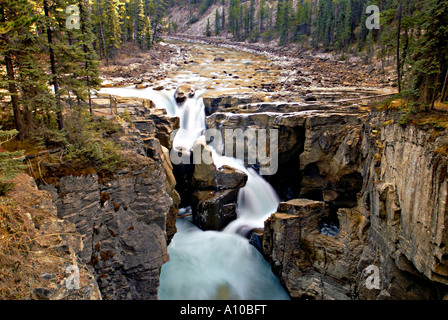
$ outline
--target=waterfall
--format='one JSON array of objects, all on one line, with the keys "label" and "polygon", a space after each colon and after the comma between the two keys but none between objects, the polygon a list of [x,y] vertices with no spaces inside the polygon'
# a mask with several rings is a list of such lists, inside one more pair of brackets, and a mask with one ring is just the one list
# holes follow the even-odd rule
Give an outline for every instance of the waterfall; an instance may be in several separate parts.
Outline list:
[{"label": "waterfall", "polygon": [[[246,168],[240,160],[219,155],[213,148],[213,159],[217,169],[225,164],[245,172],[248,176],[246,186],[239,190],[237,209],[238,218],[227,226],[222,232],[214,231],[202,231],[193,224],[190,217],[177,219],[177,232],[168,247],[170,261],[163,265],[160,278],[159,299],[186,299],[190,300],[207,299],[225,299],[262,300],[289,299],[288,295],[281,285],[279,280],[272,272],[270,266],[257,249],[245,238],[238,234],[243,230],[250,230],[263,227],[265,221],[271,213],[276,211],[279,199],[274,189],[251,168]],[[206,91],[197,91],[195,96],[180,104],[176,103],[173,94],[163,91],[155,93],[151,88],[137,91],[140,97],[150,98],[158,108],[165,108],[168,114],[178,116],[180,120],[180,127],[173,141],[173,147],[191,149],[194,143],[201,135],[205,128],[205,119],[204,104],[201,96]],[[113,88],[112,92],[119,95],[135,96],[137,90],[129,88]]]},{"label": "waterfall", "polygon": [[[279,199],[275,191],[256,171],[251,168],[246,168],[241,160],[220,155],[217,151],[212,148],[212,154],[214,163],[217,169],[224,165],[226,165],[240,170],[246,173],[248,177],[246,186],[240,189],[238,197],[238,218],[226,227],[225,232],[237,232],[241,227],[249,229],[258,228],[262,228],[265,221],[271,213],[275,212],[279,203]],[[173,144],[175,148],[185,147],[189,151],[193,146],[194,142],[198,139],[206,128],[205,121],[204,103],[201,97],[205,91],[202,91],[196,94],[194,98],[188,99],[183,103],[178,105],[172,97],[171,101],[175,106],[166,108],[174,110],[174,114],[180,118],[180,127],[174,139]]]}]

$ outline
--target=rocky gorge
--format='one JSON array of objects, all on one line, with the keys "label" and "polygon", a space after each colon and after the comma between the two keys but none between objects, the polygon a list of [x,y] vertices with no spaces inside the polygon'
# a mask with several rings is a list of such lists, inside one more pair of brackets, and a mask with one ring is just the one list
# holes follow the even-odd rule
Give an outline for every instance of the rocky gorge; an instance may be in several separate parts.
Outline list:
[{"label": "rocky gorge", "polygon": [[[448,143],[448,134],[444,131],[401,123],[402,113],[394,110],[380,110],[372,104],[371,96],[384,94],[380,89],[336,85],[330,90],[326,89],[324,80],[318,87],[314,77],[310,83],[291,82],[294,78],[286,79],[290,86],[267,86],[253,77],[251,69],[239,73],[238,79],[229,75],[228,65],[217,67],[213,75],[205,64],[227,63],[208,59],[222,49],[196,47],[190,52],[181,51],[188,58],[194,56],[194,62],[180,64],[191,72],[202,70],[205,83],[195,79],[187,81],[194,90],[211,88],[202,96],[206,118],[206,127],[222,131],[227,128],[278,130],[278,171],[273,175],[264,177],[278,194],[280,201],[277,208],[264,223],[264,228],[255,231],[258,248],[291,299],[341,300],[390,299],[448,299],[448,211],[448,159],[445,153]],[[129,110],[133,125],[123,125],[122,150],[132,160],[111,179],[104,179],[95,173],[60,175],[49,183],[40,180],[39,189],[49,197],[57,218],[68,223],[71,231],[82,235],[82,244],[76,252],[76,258],[94,280],[93,293],[103,299],[157,299],[162,266],[169,261],[168,247],[176,232],[176,220],[180,208],[191,206],[193,222],[203,230],[221,230],[238,216],[237,194],[246,185],[247,175],[237,168],[199,163],[181,167],[171,164],[172,134],[181,124],[178,118],[155,106],[149,99],[117,97],[119,110]],[[378,285],[369,286],[370,266],[378,271]],[[167,88],[177,85],[173,79],[163,79],[164,91],[168,97],[174,93]],[[238,90],[212,91],[224,82],[229,81],[225,86],[239,85]],[[241,89],[246,76],[252,88]],[[199,140],[196,145],[203,151],[209,147]],[[333,233],[322,232],[324,225],[332,227]],[[146,94],[141,90],[133,89],[136,96]],[[280,78],[281,69],[269,76]],[[309,76],[295,72],[301,80]]]}]

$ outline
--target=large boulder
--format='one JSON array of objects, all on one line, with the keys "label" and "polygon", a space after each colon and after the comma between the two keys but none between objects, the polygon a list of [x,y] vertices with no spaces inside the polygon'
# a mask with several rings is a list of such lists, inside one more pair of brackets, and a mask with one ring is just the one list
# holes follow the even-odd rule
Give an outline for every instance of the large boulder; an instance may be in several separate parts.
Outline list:
[{"label": "large boulder", "polygon": [[187,98],[191,98],[194,97],[195,93],[194,89],[189,85],[180,85],[176,90],[174,94],[174,97],[177,103],[181,103],[185,101]]},{"label": "large boulder", "polygon": [[[207,163],[202,161],[194,165],[194,171],[192,179],[192,184],[195,189],[192,195],[192,202],[193,222],[200,228],[204,230],[221,230],[229,223],[237,218],[236,208],[238,197],[238,191],[246,184],[248,177],[244,172],[226,165],[217,168],[213,162]],[[193,148],[200,151],[202,155],[209,151],[211,160],[211,151],[202,139],[198,139]]]}]

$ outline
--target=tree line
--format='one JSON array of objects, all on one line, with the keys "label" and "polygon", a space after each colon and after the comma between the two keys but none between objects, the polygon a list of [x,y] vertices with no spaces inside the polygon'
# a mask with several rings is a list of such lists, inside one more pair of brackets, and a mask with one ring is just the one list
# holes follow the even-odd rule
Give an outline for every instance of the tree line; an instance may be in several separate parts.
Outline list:
[{"label": "tree line", "polygon": [[[280,47],[293,43],[298,44],[300,49],[311,49],[336,52],[361,56],[367,65],[380,60],[382,68],[393,66],[397,74],[396,85],[400,92],[406,92],[415,100],[433,107],[436,100],[447,101],[448,95],[448,1],[444,0],[421,1],[417,0],[244,0],[190,0],[187,5],[201,7],[201,13],[215,3],[221,3],[222,9],[215,12],[214,35],[231,33],[236,41],[277,41]],[[371,5],[377,6],[380,12],[380,29],[368,29],[366,22],[370,15],[366,10]],[[206,36],[213,35],[212,29],[213,21],[207,21]],[[178,5],[181,0],[171,0],[170,5]]]}]

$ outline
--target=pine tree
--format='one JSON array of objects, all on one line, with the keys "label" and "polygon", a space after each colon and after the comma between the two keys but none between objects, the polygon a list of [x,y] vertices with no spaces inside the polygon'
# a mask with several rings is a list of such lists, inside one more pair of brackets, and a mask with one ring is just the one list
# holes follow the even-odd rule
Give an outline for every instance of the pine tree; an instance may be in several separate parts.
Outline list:
[{"label": "pine tree", "polygon": [[166,5],[164,0],[149,0],[148,7],[148,13],[151,19],[151,28],[153,33],[152,36],[152,46],[156,40],[157,41],[158,41],[160,33],[162,32],[162,27],[163,27],[166,8]]},{"label": "pine tree", "polygon": [[118,0],[102,0],[101,7],[102,5],[102,17],[105,46],[107,50],[106,54],[110,59],[116,56],[121,43],[120,39],[121,32],[119,23],[118,8]]},{"label": "pine tree", "polygon": [[259,7],[259,9],[257,13],[258,25],[259,31],[260,33],[264,32],[264,25],[267,14],[266,4],[266,0],[260,0]]},{"label": "pine tree", "polygon": [[208,37],[212,36],[211,35],[210,22],[208,18],[207,21],[205,35]]},{"label": "pine tree", "polygon": [[[151,22],[149,17],[147,15],[145,18],[144,38],[144,47],[146,50],[150,50],[152,47],[152,35]],[[175,24],[174,28],[176,32],[177,26],[177,24],[173,23]]]},{"label": "pine tree", "polygon": [[85,90],[87,93],[90,111],[92,112],[91,89],[97,89],[101,82],[98,68],[99,64],[98,57],[93,46],[96,40],[96,38],[92,30],[93,28],[91,21],[91,9],[88,0],[79,0],[80,18],[80,33],[78,37],[79,45],[82,49],[81,59],[80,60],[84,62],[82,71],[80,73],[80,77],[85,80]]},{"label": "pine tree", "polygon": [[249,33],[253,32],[253,31],[255,28],[255,0],[250,0],[250,4],[248,14],[248,21]]},{"label": "pine tree", "polygon": [[446,86],[446,75],[448,71],[448,48],[446,44],[448,43],[448,22],[446,18],[448,15],[448,3],[443,0],[432,0],[427,6],[422,17],[424,22],[421,29],[426,30],[418,40],[416,51],[413,57],[414,63],[414,84],[413,89],[417,92],[417,96],[420,101],[433,107],[435,102]]},{"label": "pine tree", "polygon": [[221,21],[220,20],[220,16],[218,8],[217,8],[215,12],[215,35],[218,35],[220,32],[220,25]]},{"label": "pine tree", "polygon": [[136,34],[137,44],[140,49],[143,49],[144,45],[145,31],[145,27],[146,19],[144,9],[144,1],[142,0],[137,0],[137,7],[136,28]]},{"label": "pine tree", "polygon": [[56,109],[57,119],[59,130],[62,130],[64,126],[63,117],[59,87],[59,83],[58,74],[56,69],[56,65],[54,49],[53,37],[53,33],[50,22],[55,20],[52,20],[51,17],[48,2],[47,0],[43,0],[43,5],[44,13],[46,18],[47,27],[46,31],[47,35],[48,44],[50,59],[50,65],[52,77],[52,85],[53,85],[56,102]]},{"label": "pine tree", "polygon": [[225,10],[224,5],[222,9],[221,20],[221,30],[225,30]]},{"label": "pine tree", "polygon": [[289,36],[291,25],[292,19],[291,15],[292,9],[292,3],[288,0],[282,0],[278,1],[276,21],[276,25],[275,25],[277,33],[279,37],[279,45],[284,45],[290,42]]},{"label": "pine tree", "polygon": [[[4,62],[6,69],[6,77],[2,77],[1,83],[3,88],[7,86],[8,94],[10,97],[16,128],[18,131],[18,136],[21,141],[25,136],[25,126],[20,108],[20,106],[16,77],[15,78],[16,73],[13,62],[14,56],[18,53],[13,49],[17,48],[14,43],[21,30],[21,25],[26,31],[28,23],[29,25],[33,21],[24,21],[28,16],[26,13],[29,8],[26,1],[19,1],[14,3],[4,2],[0,2],[0,10],[2,26],[1,35],[2,33],[1,42],[2,54],[4,57]],[[24,16],[16,15],[16,12],[20,13],[25,13]],[[22,26],[19,22],[22,21]]]},{"label": "pine tree", "polygon": [[240,5],[240,1],[238,0],[230,0],[229,12],[228,17],[228,25],[230,30],[235,38],[239,39],[240,27],[239,13]]},{"label": "pine tree", "polygon": [[28,136],[36,125],[31,113],[54,112],[54,100],[48,86],[51,77],[46,75],[45,66],[41,62],[41,44],[46,42],[42,35],[35,32],[35,27],[42,24],[42,18],[33,2],[26,0],[5,0],[0,3],[1,25],[0,50],[7,74],[2,74],[1,87],[7,90],[6,95],[10,96],[11,104],[16,128],[18,132],[17,138],[21,140]]}]

